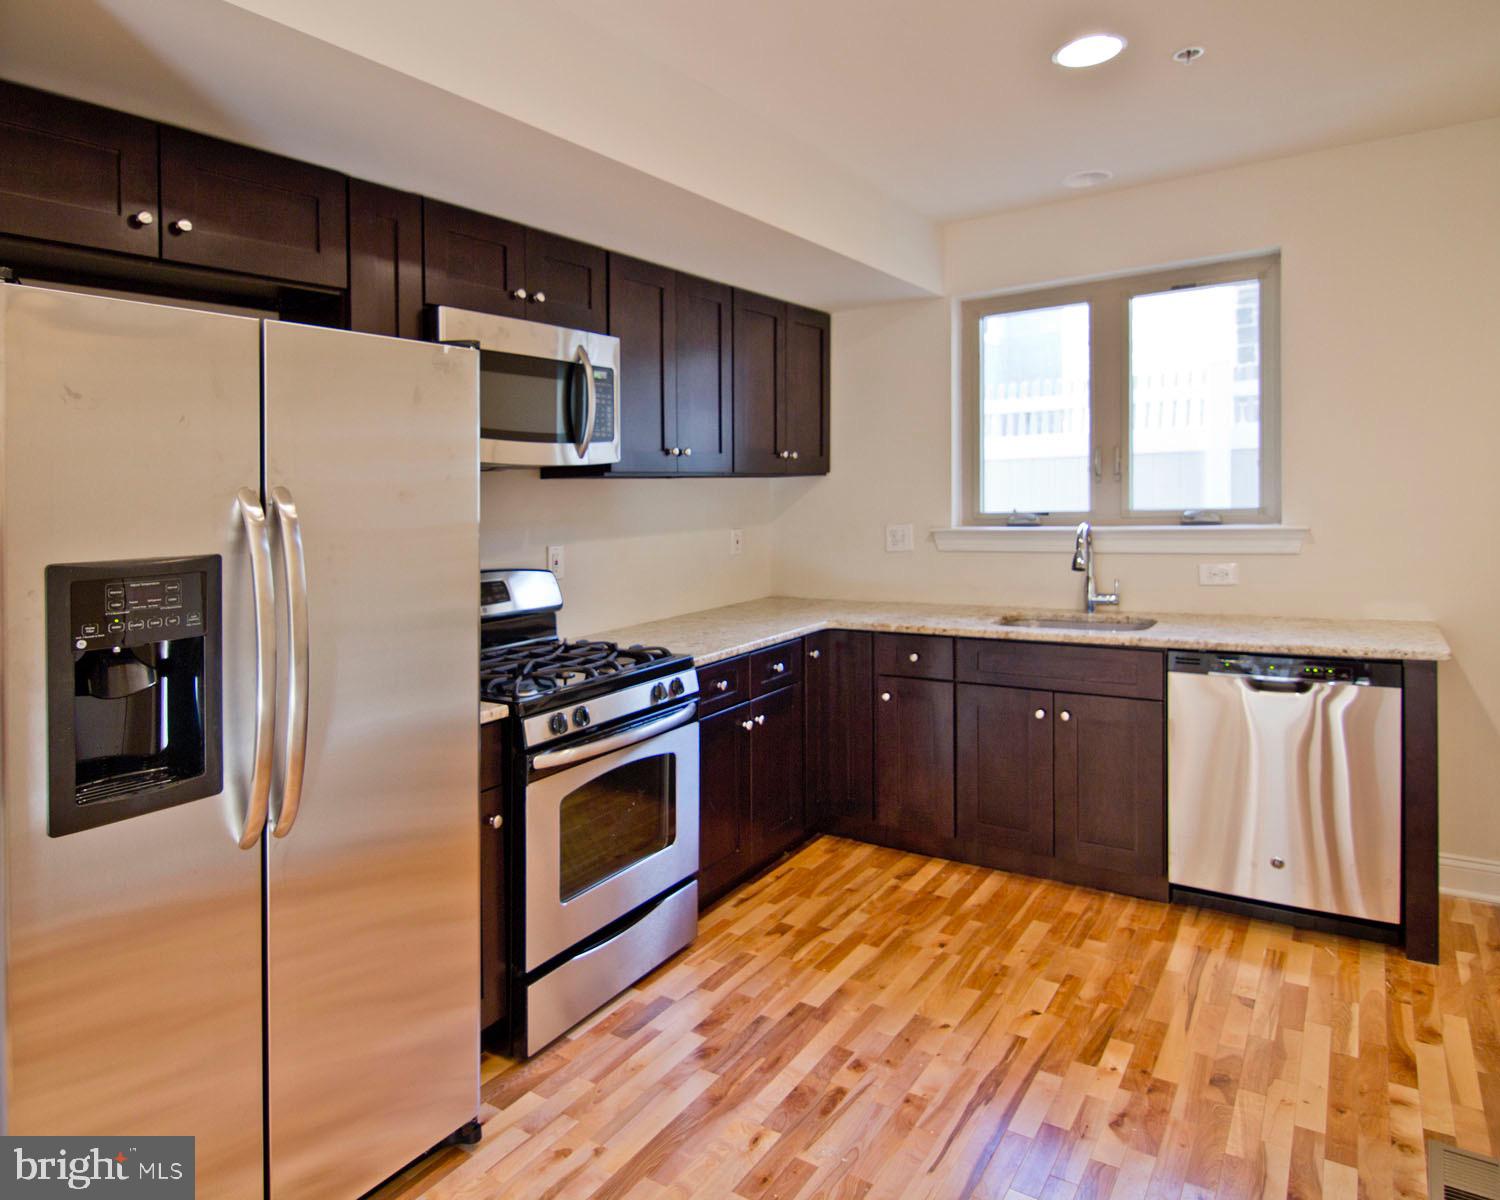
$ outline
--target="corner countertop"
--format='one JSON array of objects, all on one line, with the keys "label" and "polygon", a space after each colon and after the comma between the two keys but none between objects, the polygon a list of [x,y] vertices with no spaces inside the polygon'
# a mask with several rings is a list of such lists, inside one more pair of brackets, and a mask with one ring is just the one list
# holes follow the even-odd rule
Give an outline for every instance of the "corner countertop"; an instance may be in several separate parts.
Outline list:
[{"label": "corner countertop", "polygon": [[483,725],[500,720],[509,715],[510,710],[508,705],[492,701],[480,700],[479,724]]},{"label": "corner countertop", "polygon": [[1131,617],[1154,617],[1158,623],[1145,631],[1041,629],[999,625],[998,618],[1077,615],[1050,610],[888,601],[855,601],[770,597],[602,632],[599,637],[625,644],[662,645],[707,664],[829,628],[1059,643],[1359,658],[1443,661],[1451,658],[1451,650],[1439,627],[1431,622],[1193,614],[1125,613]]}]

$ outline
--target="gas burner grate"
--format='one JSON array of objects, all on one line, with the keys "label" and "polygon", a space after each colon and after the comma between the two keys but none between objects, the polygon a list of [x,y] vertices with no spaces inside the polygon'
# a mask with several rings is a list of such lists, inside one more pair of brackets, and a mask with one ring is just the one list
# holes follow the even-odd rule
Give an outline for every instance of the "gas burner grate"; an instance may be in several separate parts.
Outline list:
[{"label": "gas burner grate", "polygon": [[625,648],[608,641],[583,640],[574,642],[553,641],[505,646],[492,646],[482,652],[480,667],[481,689],[486,698],[499,701],[516,701],[559,692],[573,686],[611,676],[626,674],[654,662],[672,657],[671,652],[661,647],[634,645]]}]

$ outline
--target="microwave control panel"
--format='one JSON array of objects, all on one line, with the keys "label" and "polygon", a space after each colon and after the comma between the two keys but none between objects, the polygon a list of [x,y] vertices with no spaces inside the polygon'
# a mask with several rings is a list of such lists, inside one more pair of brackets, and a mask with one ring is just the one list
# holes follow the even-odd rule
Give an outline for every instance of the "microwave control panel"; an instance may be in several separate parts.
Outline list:
[{"label": "microwave control panel", "polygon": [[204,635],[204,577],[199,571],[180,574],[79,580],[71,584],[71,634],[76,651],[114,646],[131,647]]},{"label": "microwave control panel", "polygon": [[595,367],[593,373],[596,401],[596,411],[591,441],[595,443],[612,443],[615,438],[616,418],[615,375],[613,371],[607,368]]}]

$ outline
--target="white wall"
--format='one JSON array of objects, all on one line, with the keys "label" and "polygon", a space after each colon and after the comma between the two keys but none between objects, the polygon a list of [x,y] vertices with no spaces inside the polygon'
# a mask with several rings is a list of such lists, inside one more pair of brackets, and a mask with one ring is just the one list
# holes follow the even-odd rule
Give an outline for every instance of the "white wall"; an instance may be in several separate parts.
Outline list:
[{"label": "white wall", "polygon": [[[770,482],[763,480],[670,480],[540,479],[536,471],[490,471],[481,475],[481,563],[486,567],[545,566],[547,545],[565,546],[564,606],[559,625],[566,636],[583,636],[628,624],[767,595],[772,591]],[[729,555],[729,530],[744,530],[744,551],[737,558]]]},{"label": "white wall", "polygon": [[[1101,556],[1101,576],[1121,578],[1127,609],[1432,618],[1446,631],[1457,659],[1441,669],[1442,850],[1500,861],[1500,428],[1500,120],[1491,120],[954,223],[945,229],[947,284],[951,298],[1275,248],[1282,250],[1284,520],[1313,527],[1312,540],[1299,556],[1240,556],[1241,586],[1200,589],[1195,556]],[[939,553],[924,533],[951,523],[954,299],[906,303],[837,313],[833,333],[833,473],[824,479],[777,482],[774,493],[776,592],[798,595],[1074,605],[1081,585],[1063,555]],[[885,554],[883,525],[910,521],[917,525],[917,552]]]}]

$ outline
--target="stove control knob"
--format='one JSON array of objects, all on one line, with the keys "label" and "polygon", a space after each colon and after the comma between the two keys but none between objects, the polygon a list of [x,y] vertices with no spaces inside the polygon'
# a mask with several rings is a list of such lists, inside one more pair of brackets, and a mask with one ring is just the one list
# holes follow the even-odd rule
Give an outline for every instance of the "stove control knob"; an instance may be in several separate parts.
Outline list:
[{"label": "stove control knob", "polygon": [[667,690],[665,685],[660,682],[656,682],[652,687],[650,694],[651,701],[658,704],[667,698]]},{"label": "stove control knob", "polygon": [[673,678],[670,683],[670,694],[674,697],[679,697],[685,693],[685,686],[681,678]]},{"label": "stove control knob", "polygon": [[572,716],[573,725],[577,728],[581,729],[589,725],[591,718],[588,709],[581,705],[574,709]]},{"label": "stove control knob", "polygon": [[553,714],[549,721],[549,728],[552,733],[557,734],[561,734],[567,732],[569,725],[567,716],[563,712],[558,712]]}]

